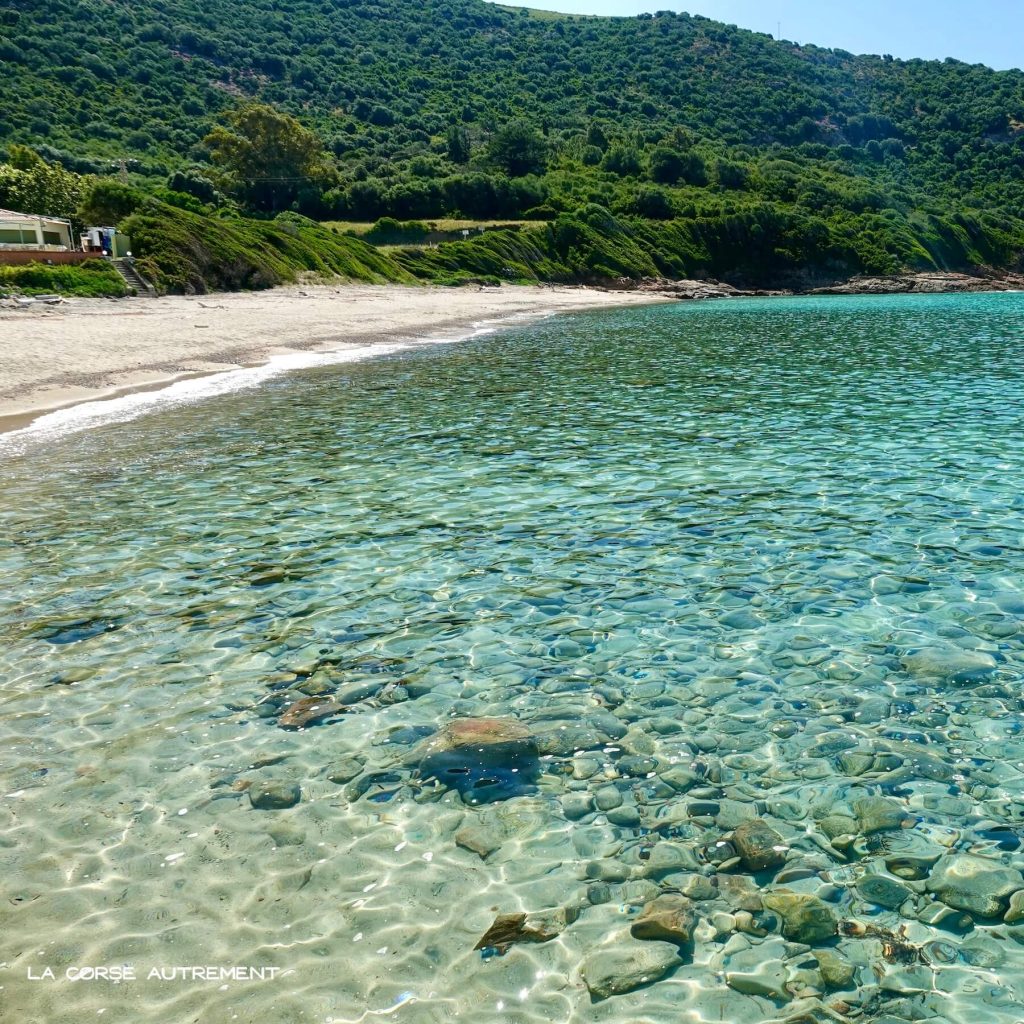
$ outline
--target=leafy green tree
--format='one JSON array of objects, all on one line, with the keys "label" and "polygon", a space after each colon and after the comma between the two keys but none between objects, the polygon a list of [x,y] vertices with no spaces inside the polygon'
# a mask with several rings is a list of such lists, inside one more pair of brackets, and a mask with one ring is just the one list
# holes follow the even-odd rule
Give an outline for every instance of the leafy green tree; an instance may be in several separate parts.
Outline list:
[{"label": "leafy green tree", "polygon": [[319,137],[291,116],[264,104],[251,104],[231,111],[225,116],[226,124],[217,126],[203,140],[228,189],[235,192],[251,207],[258,210],[276,211],[290,206],[304,188],[312,184],[322,187],[330,178],[325,154]]},{"label": "leafy green tree", "polygon": [[[22,165],[0,164],[0,207],[11,209],[26,213],[72,219],[90,180],[68,171],[59,164],[48,164],[26,147],[11,147],[21,151],[11,155]],[[26,154],[31,154],[33,160],[26,159]]]},{"label": "leafy green tree", "polygon": [[87,190],[83,193],[77,215],[78,220],[86,224],[108,225],[117,226],[144,205],[146,197],[140,190],[114,179],[101,179],[91,183]]},{"label": "leafy green tree", "polygon": [[621,143],[616,143],[611,146],[605,154],[601,164],[602,168],[621,177],[636,177],[642,173],[643,165],[640,153],[635,146]]},{"label": "leafy green tree", "polygon": [[488,146],[488,155],[490,163],[513,177],[520,177],[530,174],[542,173],[547,165],[548,145],[541,135],[529,124],[523,121],[514,121],[501,128],[491,139]]},{"label": "leafy green tree", "polygon": [[446,137],[446,150],[449,160],[455,164],[463,165],[468,163],[471,155],[471,143],[468,130],[462,125],[453,125],[448,130]]}]

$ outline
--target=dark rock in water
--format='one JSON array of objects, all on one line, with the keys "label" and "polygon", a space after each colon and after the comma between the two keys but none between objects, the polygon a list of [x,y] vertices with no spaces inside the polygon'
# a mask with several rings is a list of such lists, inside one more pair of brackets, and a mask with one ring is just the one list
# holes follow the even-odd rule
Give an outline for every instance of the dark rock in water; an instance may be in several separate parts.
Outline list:
[{"label": "dark rock in water", "polygon": [[322,679],[313,677],[294,687],[296,690],[309,696],[323,696],[333,692],[333,687]]},{"label": "dark rock in water", "polygon": [[591,861],[587,863],[584,869],[586,878],[616,884],[626,881],[630,876],[630,869],[619,861],[609,858]]},{"label": "dark rock in water", "polygon": [[607,813],[607,818],[610,823],[622,827],[635,829],[640,827],[642,822],[641,816],[637,808],[632,805],[626,805],[613,809]]},{"label": "dark rock in water", "polygon": [[470,719],[454,719],[414,751],[422,778],[435,779],[444,785],[457,791],[467,803],[475,804],[491,802],[529,793],[540,774],[537,745],[528,728],[517,720],[492,718]]},{"label": "dark rock in water", "polygon": [[47,642],[56,645],[66,645],[93,638],[122,628],[125,623],[124,618],[108,618],[82,619],[45,623],[34,631],[34,635]]},{"label": "dark rock in water", "polygon": [[329,698],[310,696],[294,702],[287,707],[278,720],[278,725],[284,729],[300,729],[341,713],[345,710],[344,706]]},{"label": "dark rock in water", "polygon": [[298,784],[275,781],[255,782],[248,790],[251,804],[253,808],[262,810],[279,809],[285,809],[293,806],[301,801],[301,790]]},{"label": "dark rock in water", "polygon": [[411,745],[419,742],[425,738],[434,734],[434,730],[428,726],[402,726],[391,730],[387,733],[384,743],[390,745]]},{"label": "dark rock in water", "polygon": [[577,912],[560,908],[556,910],[535,914],[518,913],[498,916],[473,949],[480,950],[495,949],[501,956],[515,943],[544,943],[552,940],[576,919]]},{"label": "dark rock in water", "polygon": [[682,946],[691,944],[697,917],[693,904],[690,900],[683,896],[665,893],[645,905],[641,913],[630,929],[633,937],[641,940],[666,941]]},{"label": "dark rock in water", "polygon": [[334,696],[342,704],[354,704],[374,696],[380,691],[384,684],[381,679],[350,683],[339,688]]},{"label": "dark rock in water", "polygon": [[733,832],[732,843],[746,870],[756,872],[780,867],[785,864],[788,847],[781,836],[761,819],[741,823]]},{"label": "dark rock in water", "polygon": [[620,773],[625,776],[641,778],[655,773],[658,767],[658,763],[654,758],[636,755],[631,755],[620,758],[616,765]]},{"label": "dark rock in water", "polygon": [[796,893],[788,890],[779,890],[762,895],[764,906],[778,914],[783,920],[783,935],[790,940],[814,946],[837,935],[838,923],[831,909],[816,896]]}]

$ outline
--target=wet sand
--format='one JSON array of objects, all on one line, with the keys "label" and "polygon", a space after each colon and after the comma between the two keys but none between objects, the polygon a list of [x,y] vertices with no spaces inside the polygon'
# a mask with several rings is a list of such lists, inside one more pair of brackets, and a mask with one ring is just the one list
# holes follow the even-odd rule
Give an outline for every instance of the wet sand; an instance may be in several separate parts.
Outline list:
[{"label": "wet sand", "polygon": [[344,285],[340,286],[295,286],[263,292],[116,300],[73,299],[56,306],[0,309],[0,429],[16,429],[43,412],[83,402],[161,386],[185,377],[263,364],[273,356],[294,351],[332,351],[351,345],[428,335],[484,321],[523,315],[664,301],[660,296],[567,287],[505,287],[480,290],[397,286]]}]

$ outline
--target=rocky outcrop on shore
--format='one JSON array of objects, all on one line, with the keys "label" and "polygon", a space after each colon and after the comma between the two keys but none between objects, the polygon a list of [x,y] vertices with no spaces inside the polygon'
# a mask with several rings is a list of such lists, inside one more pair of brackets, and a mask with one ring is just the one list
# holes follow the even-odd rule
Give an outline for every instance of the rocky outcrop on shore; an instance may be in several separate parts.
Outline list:
[{"label": "rocky outcrop on shore", "polygon": [[869,295],[958,293],[1000,291],[1024,291],[1024,274],[997,272],[970,274],[954,272],[922,272],[880,276],[859,276],[840,281],[824,282],[807,279],[794,282],[790,287],[774,289],[744,289],[721,281],[688,279],[676,280],[646,279],[639,283],[625,279],[615,283],[615,287],[654,293],[682,300],[701,300],[727,298],[799,295]]}]

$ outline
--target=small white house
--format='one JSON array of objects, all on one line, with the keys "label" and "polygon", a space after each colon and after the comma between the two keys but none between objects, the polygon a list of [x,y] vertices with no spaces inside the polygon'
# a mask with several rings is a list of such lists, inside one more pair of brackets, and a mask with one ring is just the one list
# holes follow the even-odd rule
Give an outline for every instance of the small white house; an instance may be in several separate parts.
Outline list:
[{"label": "small white house", "polygon": [[64,219],[40,216],[0,209],[0,250],[9,249],[47,251],[70,251],[74,249],[71,222]]}]

